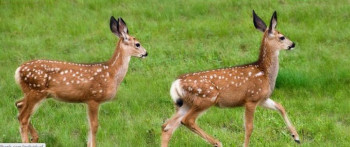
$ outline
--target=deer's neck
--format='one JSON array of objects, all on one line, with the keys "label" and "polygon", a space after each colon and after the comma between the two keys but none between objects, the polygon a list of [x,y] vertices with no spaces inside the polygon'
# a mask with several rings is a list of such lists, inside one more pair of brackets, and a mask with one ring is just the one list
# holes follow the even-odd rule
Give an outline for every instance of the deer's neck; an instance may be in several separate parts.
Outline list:
[{"label": "deer's neck", "polygon": [[120,84],[124,78],[128,70],[129,62],[131,57],[125,53],[124,49],[123,51],[123,46],[120,40],[119,41],[117,47],[111,59],[109,60],[108,65],[110,68],[111,75],[115,77],[114,78],[116,82],[116,84]]},{"label": "deer's neck", "polygon": [[279,67],[279,63],[278,59],[279,51],[273,49],[273,46],[269,46],[265,41],[265,39],[263,39],[260,49],[260,56],[259,54],[258,64],[259,66],[267,76],[267,78],[268,78],[271,91],[273,91],[278,73]]}]

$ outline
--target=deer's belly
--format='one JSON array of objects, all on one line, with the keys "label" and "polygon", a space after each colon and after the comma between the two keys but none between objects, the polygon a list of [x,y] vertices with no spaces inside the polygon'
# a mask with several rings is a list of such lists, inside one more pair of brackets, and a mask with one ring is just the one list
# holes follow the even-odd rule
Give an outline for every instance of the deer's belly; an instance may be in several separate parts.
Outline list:
[{"label": "deer's belly", "polygon": [[49,90],[48,89],[49,96],[58,100],[68,102],[83,102],[89,99],[89,97],[84,93],[86,93],[85,91],[77,90],[70,90],[64,89],[66,90],[61,89],[53,91]]},{"label": "deer's belly", "polygon": [[243,106],[245,102],[244,95],[239,93],[234,94],[236,95],[231,95],[227,93],[223,93],[225,94],[221,94],[218,96],[217,105],[219,107],[234,107]]}]

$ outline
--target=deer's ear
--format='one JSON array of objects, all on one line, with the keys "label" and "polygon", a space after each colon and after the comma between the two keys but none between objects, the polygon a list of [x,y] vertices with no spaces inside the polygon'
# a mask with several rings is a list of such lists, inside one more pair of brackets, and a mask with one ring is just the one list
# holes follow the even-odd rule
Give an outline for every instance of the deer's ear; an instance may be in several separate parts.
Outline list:
[{"label": "deer's ear", "polygon": [[121,33],[119,33],[118,28],[118,21],[113,17],[115,16],[111,16],[110,21],[110,28],[112,33],[113,33],[118,37],[122,36],[121,35]]},{"label": "deer's ear", "polygon": [[277,14],[275,10],[273,14],[274,15],[272,15],[269,27],[269,30],[268,30],[270,34],[273,33],[277,25]]},{"label": "deer's ear", "polygon": [[256,15],[255,11],[253,9],[253,20],[255,28],[261,31],[261,32],[265,32],[266,29],[266,25],[263,20],[262,21],[260,17]]},{"label": "deer's ear", "polygon": [[128,29],[126,24],[122,18],[120,16],[118,19],[118,31],[122,36],[124,39],[127,39],[128,33]]}]

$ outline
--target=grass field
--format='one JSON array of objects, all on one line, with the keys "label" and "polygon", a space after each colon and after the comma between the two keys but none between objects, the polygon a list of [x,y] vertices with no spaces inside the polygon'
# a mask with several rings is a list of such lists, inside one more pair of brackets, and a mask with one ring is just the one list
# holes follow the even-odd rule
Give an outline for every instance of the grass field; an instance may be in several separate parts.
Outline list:
[{"label": "grass field", "polygon": [[[272,99],[284,105],[301,138],[301,146],[349,146],[350,140],[350,57],[350,23],[350,2],[346,0],[329,1],[325,0],[282,0],[274,1],[262,0],[257,2],[222,0],[210,0],[206,1],[186,0],[114,1],[92,1],[72,0],[68,1],[8,0],[0,0],[0,142],[20,142],[19,124],[16,118],[17,110],[13,103],[24,95],[14,81],[14,71],[24,61],[35,59],[50,59],[77,62],[97,62],[109,60],[114,50],[117,39],[109,30],[109,16],[122,17],[126,21],[130,34],[138,38],[150,54],[145,60],[132,58],[127,75],[123,82],[115,100],[104,104],[100,110],[99,120],[100,124],[97,140],[99,146],[160,146],[161,124],[173,114],[174,110],[169,91],[171,82],[180,74],[202,70],[232,66],[254,61],[257,59],[262,34],[254,28],[252,21],[252,9],[267,23],[275,9],[279,15],[277,29],[297,44],[294,51],[280,53],[280,70]],[[86,146],[88,129],[85,105],[59,102],[48,98],[30,120],[39,132],[40,140],[50,146]],[[243,115],[243,108],[227,109],[212,108],[198,120],[199,125],[207,132],[220,140],[224,146],[242,146],[244,138]],[[285,124],[278,113],[260,108],[255,113],[254,130],[251,139],[251,146],[297,146],[291,138]],[[184,127],[180,127],[175,133],[171,141],[171,146],[211,146]]]}]

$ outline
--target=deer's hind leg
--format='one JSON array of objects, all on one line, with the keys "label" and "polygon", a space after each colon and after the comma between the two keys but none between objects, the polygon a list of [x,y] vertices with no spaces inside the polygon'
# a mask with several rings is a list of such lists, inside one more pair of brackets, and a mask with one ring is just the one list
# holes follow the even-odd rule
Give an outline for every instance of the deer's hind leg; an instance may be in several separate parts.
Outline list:
[{"label": "deer's hind leg", "polygon": [[214,105],[215,103],[209,99],[197,98],[194,101],[194,103],[187,114],[185,116],[181,122],[184,125],[193,132],[197,134],[204,139],[214,146],[219,147],[223,146],[222,145],[221,142],[209,135],[205,132],[196,124],[196,120],[199,116],[202,113],[210,107]]},{"label": "deer's hind leg", "polygon": [[165,122],[162,126],[161,145],[163,147],[167,147],[172,135],[177,128],[179,127],[184,116],[187,112],[189,108],[187,108],[189,107],[185,104],[180,107],[176,106],[177,108],[175,115],[170,119]]},{"label": "deer's hind leg", "polygon": [[[32,138],[31,137],[31,142],[33,143],[37,143],[39,139],[38,133],[37,132],[31,123],[29,121],[29,127],[28,125],[29,133],[30,133]],[[17,108],[20,113],[22,106],[23,108],[23,100],[25,99],[21,99],[21,100],[16,101],[15,105]]]},{"label": "deer's hind leg", "polygon": [[32,142],[37,142],[39,137],[37,132],[34,128],[30,122],[30,117],[33,113],[34,109],[39,103],[41,101],[45,98],[46,98],[47,94],[44,92],[40,92],[32,90],[32,91],[25,93],[25,97],[23,99],[16,102],[16,107],[18,108],[19,112],[18,118],[20,125],[20,132],[23,144],[24,143],[29,143],[28,134],[29,131],[32,136]]}]

